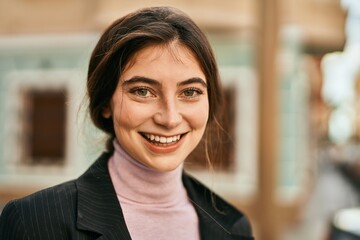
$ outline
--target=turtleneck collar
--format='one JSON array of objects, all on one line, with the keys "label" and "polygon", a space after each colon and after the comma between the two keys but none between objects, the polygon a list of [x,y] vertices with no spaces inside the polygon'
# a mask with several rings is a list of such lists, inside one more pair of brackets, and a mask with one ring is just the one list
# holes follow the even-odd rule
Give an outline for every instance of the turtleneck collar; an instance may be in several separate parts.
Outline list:
[{"label": "turtleneck collar", "polygon": [[115,139],[114,144],[115,149],[113,154],[108,163],[109,172],[115,188],[115,190],[120,201],[132,204],[142,204],[160,207],[171,207],[183,203],[185,198],[187,200],[187,194],[182,182],[182,174],[183,166],[181,165],[177,168],[171,171],[163,172],[156,171],[134,159],[121,147]]}]

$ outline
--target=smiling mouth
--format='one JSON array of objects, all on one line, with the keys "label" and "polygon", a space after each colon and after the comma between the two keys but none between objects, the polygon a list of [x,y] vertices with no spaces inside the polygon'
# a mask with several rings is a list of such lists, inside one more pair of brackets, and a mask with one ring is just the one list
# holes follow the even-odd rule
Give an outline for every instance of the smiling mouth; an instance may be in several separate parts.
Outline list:
[{"label": "smiling mouth", "polygon": [[149,142],[156,145],[161,146],[171,145],[177,143],[181,138],[181,137],[186,134],[180,134],[168,137],[162,136],[146,133],[141,133],[142,136]]}]

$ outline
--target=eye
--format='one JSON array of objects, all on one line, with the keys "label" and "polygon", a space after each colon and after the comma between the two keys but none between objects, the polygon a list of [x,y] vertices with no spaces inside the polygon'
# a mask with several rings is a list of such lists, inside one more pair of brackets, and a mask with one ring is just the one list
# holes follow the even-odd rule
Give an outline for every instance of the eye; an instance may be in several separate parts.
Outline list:
[{"label": "eye", "polygon": [[198,96],[204,93],[203,92],[203,91],[197,88],[195,88],[191,87],[193,88],[188,88],[183,91],[182,92],[181,94],[186,98],[193,98]]},{"label": "eye", "polygon": [[135,95],[136,96],[145,98],[154,96],[154,94],[152,94],[149,88],[145,87],[138,87],[131,89],[130,92],[131,93]]}]

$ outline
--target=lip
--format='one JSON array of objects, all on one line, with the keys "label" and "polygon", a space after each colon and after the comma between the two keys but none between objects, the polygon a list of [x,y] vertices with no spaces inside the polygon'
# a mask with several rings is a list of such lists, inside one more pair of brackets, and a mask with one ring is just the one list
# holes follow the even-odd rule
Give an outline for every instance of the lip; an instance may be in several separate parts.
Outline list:
[{"label": "lip", "polygon": [[148,139],[143,135],[147,134],[151,134],[149,133],[140,133],[141,137],[143,138],[144,144],[150,151],[156,154],[165,154],[175,152],[181,145],[183,143],[187,133],[171,135],[167,136],[159,134],[152,134],[154,135],[164,137],[171,137],[175,136],[180,135],[180,139],[177,141],[173,143],[156,143],[148,141]]}]

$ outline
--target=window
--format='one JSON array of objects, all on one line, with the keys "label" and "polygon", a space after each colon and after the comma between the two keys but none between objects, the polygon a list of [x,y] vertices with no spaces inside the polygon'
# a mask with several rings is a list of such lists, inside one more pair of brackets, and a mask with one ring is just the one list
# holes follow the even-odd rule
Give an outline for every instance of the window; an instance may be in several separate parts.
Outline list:
[{"label": "window", "polygon": [[4,174],[20,174],[30,176],[51,175],[54,179],[58,176],[67,174],[69,176],[84,168],[85,160],[81,155],[83,150],[79,144],[80,136],[78,131],[77,118],[80,114],[78,108],[83,96],[81,90],[81,75],[78,71],[66,70],[29,70],[27,71],[16,71],[9,73],[6,77],[7,86],[5,99],[6,99],[4,115],[5,119],[4,136],[6,140],[6,146],[2,154],[5,164],[3,170]]},{"label": "window", "polygon": [[30,160],[29,164],[37,164],[41,163],[46,164],[60,164],[64,162],[65,156],[66,122],[66,108],[65,104],[66,98],[66,90],[29,90],[24,95],[25,104],[26,106],[23,120],[25,137],[25,147],[28,157],[23,158]]}]

